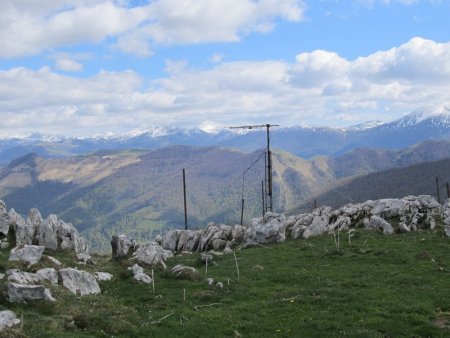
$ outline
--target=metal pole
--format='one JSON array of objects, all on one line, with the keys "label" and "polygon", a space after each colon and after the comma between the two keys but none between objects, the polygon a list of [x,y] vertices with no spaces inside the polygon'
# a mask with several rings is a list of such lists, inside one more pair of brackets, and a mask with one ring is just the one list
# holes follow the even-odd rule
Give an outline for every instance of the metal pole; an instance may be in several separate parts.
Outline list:
[{"label": "metal pole", "polygon": [[187,230],[187,210],[186,193],[186,181],[185,174],[185,170],[183,167],[182,171],[183,175],[183,183],[184,201],[184,210],[185,226],[185,230]]},{"label": "metal pole", "polygon": [[315,198],[314,200],[314,209],[318,208],[317,207],[317,202]]},{"label": "metal pole", "polygon": [[264,182],[262,179],[261,183],[262,193],[262,215],[264,218],[265,212],[265,195],[264,186]]},{"label": "metal pole", "polygon": [[268,176],[268,195],[269,199],[268,204],[268,210],[271,211],[273,210],[272,197],[272,164],[271,160],[270,141],[270,124],[266,124],[267,136],[267,156],[268,164],[267,168]]},{"label": "metal pole", "polygon": [[242,199],[241,210],[241,219],[240,224],[243,225],[243,219],[244,209],[244,205],[245,201],[243,197]]},{"label": "metal pole", "polygon": [[267,175],[267,153],[266,151],[264,158],[264,197],[265,201],[264,206],[264,214],[268,211],[268,207],[267,196],[268,187],[267,182],[268,184]]},{"label": "metal pole", "polygon": [[450,187],[448,182],[446,183],[447,191],[447,198],[450,198]]},{"label": "metal pole", "polygon": [[437,176],[436,179],[436,183],[437,195],[438,203],[441,203],[440,193],[439,186],[439,181]]}]

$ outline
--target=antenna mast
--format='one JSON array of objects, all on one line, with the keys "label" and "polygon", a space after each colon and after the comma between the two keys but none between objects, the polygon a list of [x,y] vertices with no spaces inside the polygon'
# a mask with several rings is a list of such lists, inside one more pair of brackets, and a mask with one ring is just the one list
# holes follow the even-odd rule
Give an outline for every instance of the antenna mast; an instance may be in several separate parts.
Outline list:
[{"label": "antenna mast", "polygon": [[270,128],[279,126],[280,125],[266,124],[264,125],[250,125],[242,126],[230,127],[230,129],[253,129],[266,128],[267,138],[266,158],[265,173],[265,183],[266,187],[265,192],[266,201],[265,206],[265,212],[269,211],[273,211],[273,207],[272,196],[273,196],[272,189],[272,154],[270,148]]}]

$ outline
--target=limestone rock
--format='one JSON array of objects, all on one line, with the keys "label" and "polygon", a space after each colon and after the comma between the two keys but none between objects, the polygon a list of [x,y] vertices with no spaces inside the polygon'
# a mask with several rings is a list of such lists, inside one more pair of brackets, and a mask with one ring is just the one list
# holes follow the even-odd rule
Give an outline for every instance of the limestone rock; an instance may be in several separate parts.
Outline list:
[{"label": "limestone rock", "polygon": [[188,266],[180,264],[179,264],[175,266],[170,270],[174,275],[175,275],[178,277],[183,277],[183,275],[191,273],[195,273],[197,272],[195,268]]},{"label": "limestone rock", "polygon": [[89,294],[99,294],[101,291],[99,286],[94,276],[86,271],[82,271],[75,269],[69,268],[59,270],[60,277],[62,281],[63,286],[70,290],[74,294],[80,293],[81,296]]},{"label": "limestone rock", "polygon": [[20,324],[20,320],[17,318],[15,313],[9,310],[3,310],[5,311],[0,311],[0,332],[7,328],[11,328],[19,324]]},{"label": "limestone rock", "polygon": [[0,274],[0,280],[3,280],[5,278],[5,274],[1,273]]},{"label": "limestone rock", "polygon": [[7,284],[6,297],[9,302],[25,302],[31,300],[44,300],[53,302],[56,300],[51,296],[50,290],[41,285],[27,285],[17,284],[11,282]]},{"label": "limestone rock", "polygon": [[42,222],[40,227],[38,228],[36,236],[39,244],[40,245],[52,250],[56,251],[58,247],[57,236],[57,232],[58,220],[56,215],[50,214],[46,220]]},{"label": "limestone rock", "polygon": [[450,237],[450,226],[446,226],[444,231],[446,236],[449,237]]},{"label": "limestone rock", "polygon": [[17,246],[23,244],[32,244],[33,239],[35,230],[30,223],[26,222],[20,215],[16,213],[14,209],[11,209],[8,213],[9,220],[10,224],[10,230],[12,226],[15,236],[15,245]]},{"label": "limestone rock", "polygon": [[111,244],[112,248],[112,257],[115,259],[121,259],[125,258],[131,254],[132,254],[136,247],[136,243],[134,239],[129,238],[124,234],[123,234],[116,236],[112,236]]},{"label": "limestone rock", "polygon": [[383,234],[393,234],[394,232],[392,225],[379,216],[373,215],[367,223],[366,221],[366,228],[378,229],[382,229],[383,230]]},{"label": "limestone rock", "polygon": [[173,253],[169,250],[165,250],[159,245],[155,242],[150,242],[138,247],[136,251],[133,254],[132,259],[136,259],[138,261],[146,264],[152,266],[158,266],[164,269],[166,268],[165,262],[167,258],[173,257]]},{"label": "limestone rock", "polygon": [[81,252],[82,253],[77,253],[76,256],[77,261],[82,262],[80,263],[94,265],[97,263],[95,261],[89,254]]},{"label": "limestone rock", "polygon": [[212,254],[206,253],[201,253],[200,256],[200,258],[203,264],[206,264],[206,262],[210,263],[214,258]]},{"label": "limestone rock", "polygon": [[144,269],[140,266],[138,264],[135,264],[127,269],[132,271],[134,275],[133,278],[138,281],[141,282],[148,284],[152,283],[152,281],[151,277],[144,273]]},{"label": "limestone rock", "polygon": [[267,212],[263,218],[255,218],[251,220],[251,225],[246,228],[244,235],[244,246],[248,246],[257,244],[276,243],[285,241],[286,236],[285,235],[286,225],[287,227],[286,219],[284,215]]},{"label": "limestone rock", "polygon": [[6,204],[1,200],[0,201],[0,234],[5,237],[7,236],[9,231],[11,222],[10,223],[10,218],[7,212],[6,208]]},{"label": "limestone rock", "polygon": [[95,272],[95,276],[98,281],[110,281],[113,277],[110,273],[104,272]]},{"label": "limestone rock", "polygon": [[59,284],[58,283],[58,272],[53,268],[45,268],[37,271],[36,274],[42,281],[47,281],[52,284],[55,285]]},{"label": "limestone rock", "polygon": [[41,281],[41,280],[40,276],[35,273],[32,273],[21,271],[17,269],[10,269],[6,271],[6,275],[8,276],[8,281],[10,282],[27,285],[38,283]]},{"label": "limestone rock", "polygon": [[46,256],[51,262],[57,266],[62,266],[62,264],[59,260],[55,258],[50,256]]},{"label": "limestone rock", "polygon": [[20,261],[25,263],[30,266],[40,261],[42,257],[45,247],[41,246],[29,245],[21,245],[12,249],[10,254],[9,261]]}]

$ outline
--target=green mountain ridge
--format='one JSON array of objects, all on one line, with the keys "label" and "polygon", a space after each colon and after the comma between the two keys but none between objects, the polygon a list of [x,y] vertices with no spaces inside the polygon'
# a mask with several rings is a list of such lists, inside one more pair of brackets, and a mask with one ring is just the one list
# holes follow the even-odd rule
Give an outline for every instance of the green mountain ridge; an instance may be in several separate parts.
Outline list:
[{"label": "green mountain ridge", "polygon": [[[35,155],[28,155],[12,162],[0,171],[0,197],[9,205],[13,205],[19,213],[26,214],[30,208],[37,207],[44,215],[55,213],[65,220],[74,224],[82,234],[90,240],[91,247],[99,250],[109,248],[110,235],[125,232],[140,240],[147,240],[166,229],[184,228],[182,169],[186,168],[188,219],[189,228],[200,228],[210,222],[234,224],[240,221],[242,191],[245,199],[244,223],[262,214],[261,182],[264,178],[264,161],[263,150],[248,154],[233,150],[215,147],[173,146],[149,151],[138,150],[98,152],[84,156],[45,160]],[[319,195],[336,184],[363,174],[425,161],[450,157],[450,141],[423,142],[411,148],[397,151],[389,151],[378,149],[358,149],[335,159],[322,156],[306,160],[286,152],[275,149],[273,154],[274,208],[278,213],[296,209],[313,196]],[[245,174],[243,190],[243,172],[256,162]]]}]

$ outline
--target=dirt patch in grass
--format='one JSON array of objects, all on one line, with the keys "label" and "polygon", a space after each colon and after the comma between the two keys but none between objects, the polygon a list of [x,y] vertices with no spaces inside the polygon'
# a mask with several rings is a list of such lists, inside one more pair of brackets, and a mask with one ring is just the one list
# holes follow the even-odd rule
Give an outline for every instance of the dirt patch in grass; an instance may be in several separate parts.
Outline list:
[{"label": "dirt patch in grass", "polygon": [[438,327],[442,329],[450,329],[450,313],[439,312],[436,317],[433,321],[433,324]]}]

